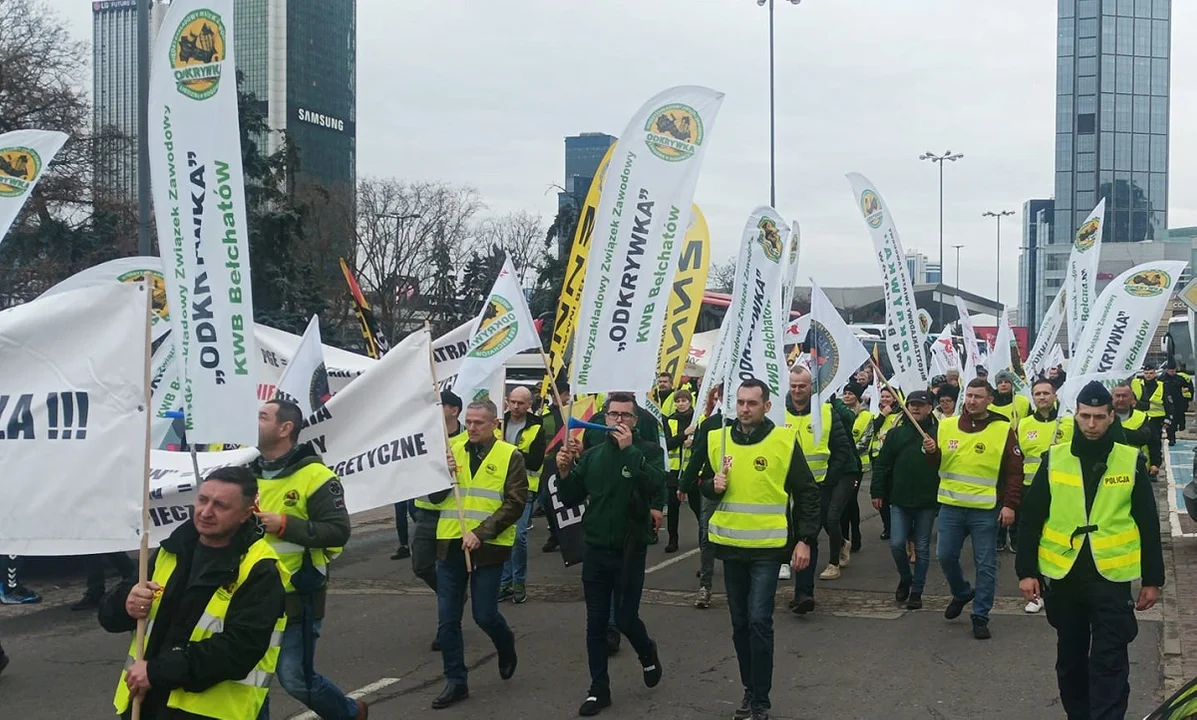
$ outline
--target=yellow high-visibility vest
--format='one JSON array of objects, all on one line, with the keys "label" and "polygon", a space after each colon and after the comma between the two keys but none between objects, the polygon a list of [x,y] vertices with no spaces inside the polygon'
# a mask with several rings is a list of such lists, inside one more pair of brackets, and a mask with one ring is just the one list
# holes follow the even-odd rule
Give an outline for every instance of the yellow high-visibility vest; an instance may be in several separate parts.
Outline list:
[{"label": "yellow high-visibility vest", "polygon": [[1003,420],[992,420],[981,432],[965,433],[959,429],[959,417],[945,419],[938,426],[937,441],[941,454],[938,500],[944,505],[976,509],[991,509],[997,506],[997,491],[1001,462],[1011,423]]},{"label": "yellow high-visibility vest", "polygon": [[[517,451],[516,446],[497,439],[482,461],[476,475],[471,471],[469,454],[465,443],[453,448],[453,454],[457,467],[458,491],[461,497],[467,531],[472,531],[497,511],[503,503],[505,485],[512,455]],[[462,538],[462,532],[455,497],[447,498],[448,506],[441,509],[437,529],[437,540],[450,540]],[[510,547],[514,545],[517,526],[513,523],[493,540],[486,540],[487,544]]]},{"label": "yellow high-visibility vest", "polygon": [[[258,505],[262,512],[285,514],[302,521],[308,520],[307,502],[309,497],[327,483],[336,479],[335,473],[329,468],[320,463],[309,463],[290,475],[268,479],[258,478],[259,494]],[[278,554],[287,573],[283,583],[287,593],[296,592],[290,576],[300,570],[305,553],[310,554],[313,567],[327,579],[327,565],[340,554],[344,548],[310,548],[284,540],[268,533],[264,538]]]},{"label": "yellow high-visibility vest", "polygon": [[821,408],[822,420],[822,437],[816,445],[814,438],[810,414],[796,415],[786,412],[787,426],[792,429],[817,483],[823,483],[826,479],[830,456],[829,438],[831,433],[832,417],[832,407],[825,402]]},{"label": "yellow high-visibility vest", "polygon": [[1055,420],[1041,421],[1036,413],[1024,418],[1020,421],[1016,431],[1020,449],[1023,455],[1024,475],[1024,485],[1030,485],[1042,462],[1042,457],[1049,447],[1058,444],[1067,444],[1071,442],[1075,421],[1071,416],[1060,416]]},{"label": "yellow high-visibility vest", "polygon": [[1012,425],[1016,425],[1021,419],[1029,416],[1033,412],[1030,400],[1025,396],[1018,394],[1014,394],[1010,404],[1004,405],[991,404],[988,410],[998,413],[1010,421]]},{"label": "yellow high-visibility vest", "polygon": [[1134,378],[1131,383],[1132,389],[1139,401],[1147,400],[1149,405],[1148,409],[1146,413],[1149,418],[1160,417],[1164,417],[1165,413],[1164,404],[1164,391],[1162,379],[1157,378],[1155,388],[1150,397],[1143,397],[1145,381],[1140,378]]},{"label": "yellow high-visibility vest", "polygon": [[[243,679],[221,682],[201,692],[195,693],[178,688],[171,690],[167,700],[167,707],[200,716],[233,720],[255,720],[265,702],[270,684],[277,667],[283,633],[286,627],[286,615],[280,613],[268,648],[253,670]],[[191,643],[203,641],[223,631],[231,601],[257,562],[273,558],[283,580],[287,580],[287,572],[273,548],[262,538],[251,545],[241,560],[236,581],[233,585],[219,588],[214,592],[189,637]],[[152,580],[163,588],[163,592],[156,594],[149,610],[146,637],[152,632],[166,588],[172,582],[187,584],[188,577],[172,578],[178,566],[177,556],[161,548],[157,554]],[[136,640],[134,636],[114,697],[114,706],[118,715],[129,709],[131,698],[126,682],[127,671],[135,662]]]},{"label": "yellow high-visibility vest", "polygon": [[875,459],[878,454],[887,435],[896,425],[899,416],[902,412],[898,411],[887,415],[874,435],[870,445],[870,456]]},{"label": "yellow high-visibility vest", "polygon": [[[427,496],[422,496],[414,499],[414,503],[417,508],[433,511],[439,511],[445,507],[449,507],[448,503],[453,503],[452,496],[448,497],[440,503],[432,503]],[[449,449],[451,452],[456,445],[464,445],[468,440],[468,434],[464,430],[449,438]]]},{"label": "yellow high-visibility vest", "polygon": [[[527,426],[521,430],[516,447],[527,457],[533,443],[542,431],[543,425],[537,424]],[[530,491],[535,492],[539,490],[541,475],[539,470],[534,471],[527,469],[528,487]],[[495,436],[497,440],[504,440],[502,429],[495,428]]]},{"label": "yellow high-visibility vest", "polygon": [[[871,412],[863,408],[857,415],[852,428],[853,443],[857,444],[864,435],[873,420],[873,416]],[[871,466],[870,450],[866,450],[860,457],[862,468],[862,472],[870,470]]]},{"label": "yellow high-visibility vest", "polygon": [[1130,582],[1140,577],[1141,546],[1139,529],[1130,512],[1138,452],[1127,446],[1114,444],[1091,509],[1086,513],[1086,499],[1080,462],[1067,446],[1055,446],[1049,450],[1049,476],[1051,502],[1038,547],[1039,571],[1046,577],[1059,580],[1068,574],[1087,539],[1098,573],[1111,582]]},{"label": "yellow high-visibility vest", "polygon": [[720,447],[726,439],[726,454],[733,460],[727,472],[728,481],[727,488],[709,521],[708,536],[711,542],[727,546],[749,548],[784,548],[788,540],[787,493],[785,485],[794,448],[794,436],[787,429],[775,427],[760,442],[750,445],[737,444],[731,440],[731,427],[721,429],[727,437],[720,438],[720,430],[712,430],[708,435],[708,459],[712,468],[723,468]]},{"label": "yellow high-visibility vest", "polygon": [[[684,441],[684,437],[677,447],[669,450],[668,454],[669,466],[669,470],[674,471],[680,471],[682,464],[682,456]],[[676,418],[666,418],[665,421],[667,423],[669,435],[676,438],[686,429],[681,425],[681,420]]]},{"label": "yellow high-visibility vest", "polygon": [[[1148,417],[1147,413],[1136,409],[1132,409],[1126,420],[1120,420],[1120,424],[1124,430],[1135,431],[1140,430],[1147,421]],[[1147,445],[1136,447],[1145,457],[1150,458],[1150,452]]]}]

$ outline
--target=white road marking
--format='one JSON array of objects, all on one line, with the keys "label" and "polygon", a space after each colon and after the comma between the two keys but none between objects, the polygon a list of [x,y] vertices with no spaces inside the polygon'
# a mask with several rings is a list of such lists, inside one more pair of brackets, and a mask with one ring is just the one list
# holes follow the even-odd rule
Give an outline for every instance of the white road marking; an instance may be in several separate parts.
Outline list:
[{"label": "white road marking", "polygon": [[[347,694],[347,697],[354,700],[362,698],[399,682],[401,678],[381,678],[381,679]],[[310,711],[292,716],[289,720],[319,720],[319,716],[313,712]]]},{"label": "white road marking", "polygon": [[676,564],[700,552],[700,548],[694,548],[677,556],[664,561],[645,570],[646,575]]}]

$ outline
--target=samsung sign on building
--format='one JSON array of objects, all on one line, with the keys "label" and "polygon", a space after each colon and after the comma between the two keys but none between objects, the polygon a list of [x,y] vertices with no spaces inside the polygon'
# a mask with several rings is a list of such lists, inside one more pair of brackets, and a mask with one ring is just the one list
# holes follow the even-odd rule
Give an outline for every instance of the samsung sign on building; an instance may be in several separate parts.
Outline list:
[{"label": "samsung sign on building", "polygon": [[296,107],[296,115],[299,121],[340,132],[345,132],[346,128],[346,123],[343,119],[309,110],[301,107]]}]

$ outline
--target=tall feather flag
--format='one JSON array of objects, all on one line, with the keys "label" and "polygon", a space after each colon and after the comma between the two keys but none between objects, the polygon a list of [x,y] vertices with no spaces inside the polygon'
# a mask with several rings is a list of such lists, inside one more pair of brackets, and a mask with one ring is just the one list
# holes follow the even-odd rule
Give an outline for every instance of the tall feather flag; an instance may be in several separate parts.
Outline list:
[{"label": "tall feather flag", "polygon": [[381,358],[389,349],[389,344],[381,330],[378,323],[353,274],[344,258],[340,258],[340,264],[354,302],[355,313],[359,320],[360,327],[365,343],[365,348],[369,357],[376,359]]},{"label": "tall feather flag", "polygon": [[812,277],[811,284],[811,320],[808,341],[812,380],[811,417],[812,431],[816,444],[823,438],[821,406],[830,396],[848,382],[859,367],[868,361],[869,353],[845,322],[826,295]]},{"label": "tall feather flag", "polygon": [[524,350],[541,347],[541,342],[509,256],[505,261],[486,301],[471,330],[468,349],[454,385],[454,391],[459,395],[480,385],[497,370],[503,367],[506,360]]}]

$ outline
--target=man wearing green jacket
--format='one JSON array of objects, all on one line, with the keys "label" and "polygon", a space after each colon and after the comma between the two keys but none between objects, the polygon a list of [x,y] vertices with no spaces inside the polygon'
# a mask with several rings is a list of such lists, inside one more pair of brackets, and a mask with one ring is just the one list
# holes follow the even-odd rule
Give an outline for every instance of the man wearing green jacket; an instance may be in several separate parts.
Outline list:
[{"label": "man wearing green jacket", "polygon": [[[885,499],[889,499],[891,522],[890,546],[900,579],[894,599],[913,611],[922,607],[922,595],[930,562],[930,538],[938,507],[937,497],[939,481],[937,468],[927,464],[923,451],[923,437],[919,429],[934,438],[937,432],[937,423],[932,413],[932,399],[929,391],[919,390],[907,395],[907,408],[918,423],[918,428],[903,414],[893,429],[889,431],[873,464],[870,492],[874,508],[881,510]],[[912,575],[907,549],[908,539],[913,543],[916,557]]]},{"label": "man wearing green jacket", "polygon": [[586,643],[591,680],[588,695],[578,712],[583,716],[595,716],[611,703],[606,630],[613,601],[616,626],[629,641],[638,654],[646,687],[655,687],[663,676],[656,645],[639,616],[639,606],[644,583],[647,547],[662,521],[665,498],[665,461],[659,445],[637,438],[638,408],[634,395],[614,392],[608,397],[605,418],[610,429],[607,439],[582,453],[580,444],[572,440],[557,453],[559,499],[568,506],[588,502],[583,524],[586,545],[582,574],[587,615]]}]

